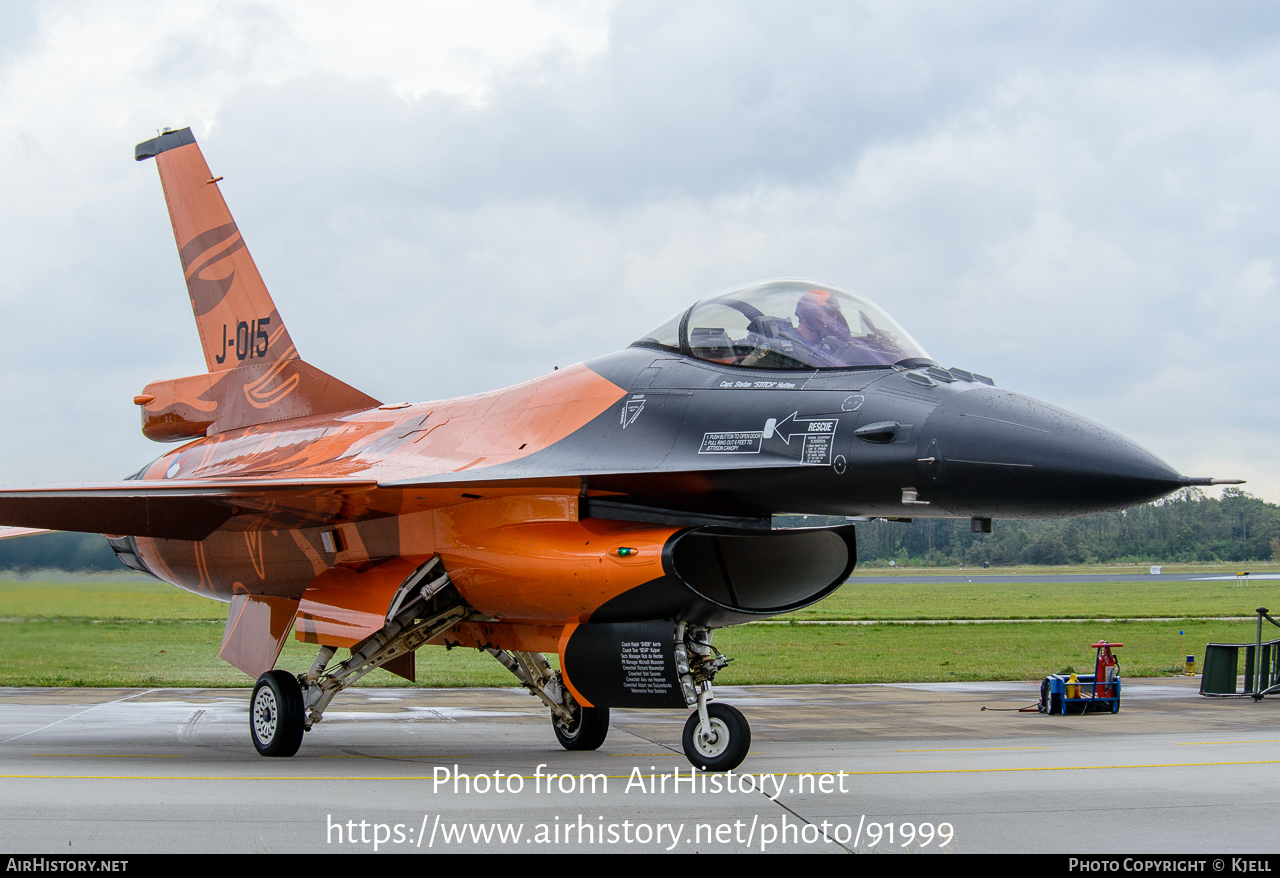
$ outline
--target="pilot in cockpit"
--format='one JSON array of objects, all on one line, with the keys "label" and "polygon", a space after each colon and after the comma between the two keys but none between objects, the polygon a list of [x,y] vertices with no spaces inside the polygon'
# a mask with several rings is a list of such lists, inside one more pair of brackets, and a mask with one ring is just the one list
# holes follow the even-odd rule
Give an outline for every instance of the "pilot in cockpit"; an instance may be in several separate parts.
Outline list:
[{"label": "pilot in cockpit", "polygon": [[777,279],[742,286],[697,302],[690,310],[672,318],[639,343],[680,351],[705,361],[734,366],[767,369],[841,369],[889,366],[907,359],[928,359],[928,355],[884,311],[855,293],[801,279]]},{"label": "pilot in cockpit", "polygon": [[820,359],[843,364],[840,356],[854,341],[848,322],[841,310],[837,299],[828,290],[812,289],[802,295],[798,301],[795,310],[797,320],[794,341],[802,343]]}]

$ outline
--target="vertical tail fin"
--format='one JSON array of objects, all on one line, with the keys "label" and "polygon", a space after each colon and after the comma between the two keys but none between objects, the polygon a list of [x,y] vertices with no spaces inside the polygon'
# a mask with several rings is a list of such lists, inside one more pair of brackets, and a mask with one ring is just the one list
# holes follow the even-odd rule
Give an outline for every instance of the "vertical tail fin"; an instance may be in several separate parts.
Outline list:
[{"label": "vertical tail fin", "polygon": [[239,427],[302,416],[368,408],[379,402],[301,360],[216,183],[189,128],[167,132],[136,146],[135,160],[156,160],[209,374],[153,384],[134,400],[143,406],[143,432],[158,441],[175,441]]},{"label": "vertical tail fin", "polygon": [[165,133],[136,147],[135,156],[138,161],[155,157],[209,373],[224,371],[243,365],[299,357],[286,328],[217,186],[218,178],[213,177],[189,128]]}]

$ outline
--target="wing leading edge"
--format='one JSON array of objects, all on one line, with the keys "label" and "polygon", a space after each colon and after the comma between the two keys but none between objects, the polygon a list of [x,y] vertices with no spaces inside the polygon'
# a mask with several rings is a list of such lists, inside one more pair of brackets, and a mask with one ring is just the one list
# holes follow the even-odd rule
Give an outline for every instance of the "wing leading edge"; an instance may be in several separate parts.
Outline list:
[{"label": "wing leading edge", "polygon": [[127,481],[96,484],[13,486],[0,487],[0,526],[42,530],[57,530],[200,541],[236,516],[243,516],[250,523],[303,527],[389,514],[360,499],[378,487],[375,481],[334,479],[271,480],[259,479]]},{"label": "wing leading edge", "polygon": [[[239,531],[322,527],[418,512],[480,499],[468,491],[482,491],[487,498],[549,490],[579,492],[589,476],[478,479],[476,472],[465,482],[450,474],[393,483],[351,478],[134,480],[102,483],[0,486],[0,539],[48,531],[67,531],[194,541],[201,541],[219,529]],[[767,528],[768,516],[730,506],[705,509],[678,499],[689,487],[686,480],[700,474],[664,473],[671,481],[650,476],[668,490],[650,490],[654,496],[631,496],[628,490],[593,491],[582,516],[694,526],[714,524]]]}]

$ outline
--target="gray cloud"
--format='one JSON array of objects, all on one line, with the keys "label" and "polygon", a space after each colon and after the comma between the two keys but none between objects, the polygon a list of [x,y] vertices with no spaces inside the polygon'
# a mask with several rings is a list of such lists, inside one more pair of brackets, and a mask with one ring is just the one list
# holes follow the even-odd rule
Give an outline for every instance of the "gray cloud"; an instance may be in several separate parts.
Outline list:
[{"label": "gray cloud", "polygon": [[1104,4],[1034,5],[778,4],[650,4],[622,6],[614,20],[609,51],[584,66],[560,64],[555,55],[543,56],[505,75],[482,110],[445,97],[427,98],[404,107],[376,84],[317,78],[259,90],[222,114],[223,123],[306,130],[314,139],[294,146],[321,161],[349,164],[353,154],[378,157],[364,180],[375,198],[381,169],[413,168],[401,191],[448,206],[539,198],[580,201],[605,209],[645,199],[682,195],[706,197],[760,185],[827,185],[853,168],[870,147],[923,137],[971,112],[993,110],[1002,90],[1024,81],[1061,80],[1174,68],[1175,72],[1227,68],[1274,49],[1280,12],[1259,3],[1226,20],[1213,11],[1143,3],[1118,9]]},{"label": "gray cloud", "polygon": [[[22,173],[0,185],[7,317],[24,329],[8,342],[10,378],[0,403],[32,417],[0,427],[0,444],[24,461],[6,480],[117,476],[157,450],[141,439],[128,398],[148,380],[201,370],[154,169],[129,162],[129,148],[161,124],[197,123],[197,135],[302,352],[319,365],[386,399],[437,397],[488,389],[624,345],[693,299],[760,276],[820,276],[867,293],[891,311],[940,361],[991,373],[1003,384],[1075,410],[1129,433],[1188,473],[1251,478],[1251,489],[1280,500],[1280,466],[1266,452],[1280,435],[1270,382],[1280,365],[1271,337],[1280,320],[1276,281],[1279,13],[1264,3],[1217,9],[1165,4],[640,4],[616,9],[607,51],[586,59],[552,47],[496,74],[482,103],[437,93],[406,101],[385,78],[321,71],[247,77],[222,89],[220,72],[252,66],[296,40],[287,23],[254,6],[253,38],[219,47],[194,36],[164,42],[133,83],[172,74],[175,82],[114,115],[83,113],[69,94],[65,128],[34,125],[26,116],[0,125],[0,147]],[[76,460],[87,421],[102,452]],[[9,50],[12,63],[39,40]]]}]

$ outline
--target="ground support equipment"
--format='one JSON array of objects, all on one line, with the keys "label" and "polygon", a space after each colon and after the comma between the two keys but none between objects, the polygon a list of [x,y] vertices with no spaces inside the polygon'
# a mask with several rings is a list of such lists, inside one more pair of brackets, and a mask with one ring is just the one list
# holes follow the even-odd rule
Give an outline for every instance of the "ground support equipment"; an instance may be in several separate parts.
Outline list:
[{"label": "ground support equipment", "polygon": [[1120,707],[1121,685],[1118,660],[1112,653],[1112,648],[1121,648],[1123,644],[1100,641],[1090,646],[1098,650],[1094,675],[1054,674],[1045,678],[1041,686],[1040,712],[1059,715],[1101,712],[1118,713]]},{"label": "ground support equipment", "polygon": [[[1262,635],[1264,619],[1279,628],[1280,623],[1270,616],[1267,608],[1260,607],[1255,610],[1258,615],[1256,641],[1252,644],[1231,644],[1211,643],[1206,646],[1199,694],[1212,697],[1251,697],[1257,702],[1267,695],[1280,692],[1280,639],[1263,642]],[[1243,680],[1240,679],[1239,656],[1241,649],[1245,654],[1244,659]]]}]

